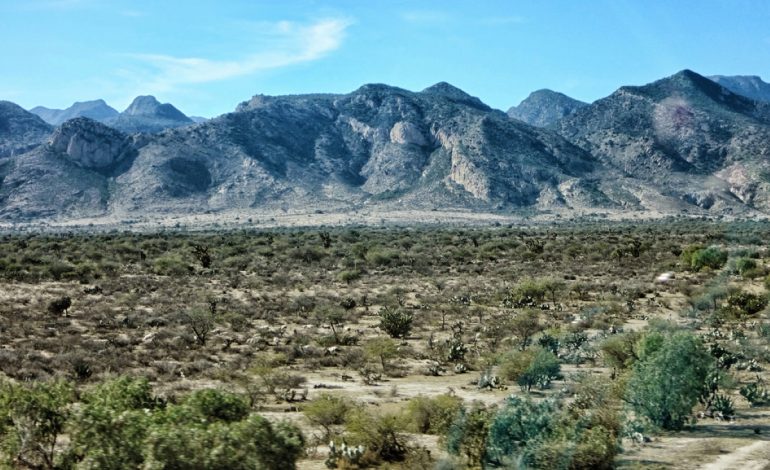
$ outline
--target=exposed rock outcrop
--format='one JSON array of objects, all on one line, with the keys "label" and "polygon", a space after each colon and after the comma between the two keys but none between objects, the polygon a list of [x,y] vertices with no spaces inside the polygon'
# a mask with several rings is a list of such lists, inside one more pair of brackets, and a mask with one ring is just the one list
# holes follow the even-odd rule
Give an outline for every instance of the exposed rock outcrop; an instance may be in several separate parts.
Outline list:
[{"label": "exposed rock outcrop", "polygon": [[102,170],[113,167],[121,161],[131,155],[134,151],[127,136],[116,130],[87,118],[76,118],[66,122],[56,129],[49,140],[49,145],[53,151],[66,155],[67,159],[79,167],[97,170]]}]

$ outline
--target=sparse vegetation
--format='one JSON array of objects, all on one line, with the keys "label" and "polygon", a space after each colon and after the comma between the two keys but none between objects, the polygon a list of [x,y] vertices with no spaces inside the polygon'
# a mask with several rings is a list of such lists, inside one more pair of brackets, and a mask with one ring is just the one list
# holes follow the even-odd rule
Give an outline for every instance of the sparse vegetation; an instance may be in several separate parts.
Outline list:
[{"label": "sparse vegetation", "polygon": [[[738,420],[770,433],[763,421],[770,403],[766,386],[770,324],[765,278],[770,255],[764,243],[770,230],[765,224],[667,220],[640,224],[604,223],[522,228],[344,228],[206,233],[7,235],[0,237],[0,334],[4,343],[0,351],[0,457],[6,466],[44,468],[108,468],[116,462],[155,469],[181,454],[209,466],[287,468],[310,459],[337,468],[431,468],[440,461],[455,468],[524,465],[530,468],[608,468],[622,461],[634,461],[646,439],[663,430],[672,438]],[[664,281],[653,281],[663,272],[674,273]]]}]

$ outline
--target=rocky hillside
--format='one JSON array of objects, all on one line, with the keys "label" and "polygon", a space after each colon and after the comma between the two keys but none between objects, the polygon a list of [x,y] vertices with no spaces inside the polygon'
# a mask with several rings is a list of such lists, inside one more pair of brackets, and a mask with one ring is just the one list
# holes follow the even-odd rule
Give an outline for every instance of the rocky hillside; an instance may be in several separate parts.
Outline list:
[{"label": "rocky hillside", "polygon": [[517,119],[532,125],[540,127],[547,127],[566,116],[587,105],[587,103],[574,99],[561,93],[546,89],[534,91],[517,106],[511,107],[507,113],[511,118]]},{"label": "rocky hillside", "polygon": [[55,126],[63,123],[68,120],[80,117],[86,117],[101,122],[105,122],[110,119],[118,116],[118,111],[109,106],[104,100],[99,99],[94,101],[77,102],[68,108],[63,110],[57,109],[51,109],[41,106],[37,106],[29,111],[37,115],[50,124]]},{"label": "rocky hillside", "polygon": [[758,101],[770,102],[770,83],[766,83],[759,76],[724,76],[719,75],[715,76],[709,76],[708,78],[736,93]]},{"label": "rocky hillside", "polygon": [[672,76],[644,86],[621,88],[610,96],[581,109],[557,123],[556,128],[561,135],[601,160],[605,167],[616,170],[631,180],[654,186],[658,192],[706,209],[735,210],[743,206],[770,209],[768,198],[767,166],[770,155],[770,105],[752,100],[734,93],[714,82],[689,70],[685,70]]},{"label": "rocky hillside", "polygon": [[[381,84],[366,85],[350,93],[335,95],[256,96],[240,104],[234,112],[194,125],[188,124],[156,133],[122,132],[83,117],[65,122],[54,131],[35,116],[6,104],[17,116],[15,122],[36,121],[45,144],[0,160],[0,220],[110,216],[119,221],[154,214],[192,214],[255,209],[271,211],[441,210],[595,212],[636,210],[657,214],[753,214],[770,212],[770,104],[751,100],[693,72],[685,71],[647,85],[623,87],[609,96],[572,112],[547,128],[533,126],[492,109],[474,97],[444,82],[417,93]],[[145,117],[181,122],[183,114],[150,98],[140,98],[118,118]]]},{"label": "rocky hillside", "polygon": [[11,220],[56,217],[80,217],[105,213],[110,197],[108,178],[126,169],[121,163],[129,164],[135,153],[135,141],[120,132],[87,118],[77,118],[66,122],[51,135],[47,143],[24,155],[0,161],[0,217]]},{"label": "rocky hillside", "polygon": [[167,103],[161,104],[154,96],[139,96],[130,104],[128,108],[118,115],[102,122],[125,133],[156,133],[168,129],[190,125],[194,122],[171,104]]},{"label": "rocky hillside", "polygon": [[52,131],[52,127],[46,123],[39,117],[8,101],[0,101],[0,158],[21,154],[34,148],[46,140]]},{"label": "rocky hillside", "polygon": [[558,183],[589,173],[593,164],[590,156],[553,133],[518,123],[450,85],[441,84],[417,93],[383,85],[367,85],[347,95],[257,96],[239,106],[237,111],[196,126],[163,134],[142,148],[130,170],[116,179],[115,209],[133,211],[146,207],[205,208],[215,210],[236,207],[294,207],[343,208],[363,204],[390,205],[405,207],[519,207],[537,204],[540,200],[559,199]]},{"label": "rocky hillside", "polygon": [[[560,184],[576,184],[593,170],[594,162],[591,156],[554,133],[515,121],[450,85],[442,83],[417,93],[382,85],[367,85],[347,95],[257,96],[239,106],[237,111],[195,126],[185,127],[152,136],[128,137],[85,119],[66,122],[43,149],[15,159],[4,170],[2,213],[7,217],[33,217],[50,210],[63,214],[131,214],[151,212],[186,212],[258,207],[297,207],[327,209],[346,209],[368,204],[403,208],[470,207],[482,209],[565,206],[572,197],[561,193]],[[40,185],[30,180],[33,172],[48,175],[54,170],[56,179],[66,181],[65,174],[79,175],[60,204],[47,205],[38,192]],[[82,186],[86,181],[93,186],[89,191]]]}]

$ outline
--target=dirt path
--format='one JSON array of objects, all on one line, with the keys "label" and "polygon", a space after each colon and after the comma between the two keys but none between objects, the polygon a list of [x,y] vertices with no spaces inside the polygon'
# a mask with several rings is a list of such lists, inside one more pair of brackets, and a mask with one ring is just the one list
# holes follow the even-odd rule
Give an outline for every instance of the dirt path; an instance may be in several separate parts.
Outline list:
[{"label": "dirt path", "polygon": [[730,469],[753,470],[763,470],[770,469],[770,441],[758,441],[753,443],[739,448],[735,451],[721,456],[714,461],[701,467],[701,470],[725,470]]}]

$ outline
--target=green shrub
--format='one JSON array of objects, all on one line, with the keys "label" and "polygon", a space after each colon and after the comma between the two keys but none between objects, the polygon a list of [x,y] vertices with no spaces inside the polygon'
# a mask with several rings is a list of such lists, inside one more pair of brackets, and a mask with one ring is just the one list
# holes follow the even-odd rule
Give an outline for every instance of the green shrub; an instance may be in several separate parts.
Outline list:
[{"label": "green shrub", "polygon": [[383,307],[379,313],[380,321],[379,328],[386,332],[389,335],[394,338],[405,338],[411,331],[413,319],[413,315],[401,308],[397,308]]},{"label": "green shrub", "polygon": [[557,357],[549,350],[542,348],[531,350],[513,352],[502,359],[500,367],[500,372],[503,377],[510,381],[514,381],[524,389],[530,391],[533,386],[537,386],[542,389],[548,388],[552,380],[560,376],[560,365]]},{"label": "green shrub", "polygon": [[325,433],[325,440],[330,439],[332,434],[331,430],[331,426],[344,424],[346,416],[352,407],[348,400],[344,398],[328,394],[320,394],[316,399],[302,407],[302,411],[306,418],[312,423],[323,428]]},{"label": "green shrub", "polygon": [[765,386],[759,375],[758,374],[755,381],[745,385],[740,388],[740,393],[749,403],[752,407],[759,406],[763,406],[770,403],[770,393]]},{"label": "green shrub", "polygon": [[452,455],[464,457],[468,467],[475,468],[483,465],[487,460],[487,444],[490,426],[495,413],[481,404],[477,403],[468,408],[462,407],[447,431],[446,440],[447,451]]},{"label": "green shrub", "polygon": [[64,433],[66,423],[70,414],[70,405],[74,398],[73,388],[65,382],[37,383],[24,385],[4,381],[0,383],[0,460],[6,468],[55,468],[62,463],[57,448],[60,436]]},{"label": "green shrub", "polygon": [[389,266],[397,263],[400,258],[399,252],[392,250],[386,250],[377,248],[368,251],[365,255],[366,261],[373,266],[380,267]]},{"label": "green shrub", "polygon": [[757,267],[757,263],[754,259],[742,257],[735,260],[735,268],[736,272],[742,276],[746,276],[749,272],[750,273],[756,272]]},{"label": "green shrub", "polygon": [[768,299],[766,295],[761,295],[744,292],[737,292],[730,295],[727,299],[727,304],[730,309],[739,316],[752,316],[763,310],[768,305]]},{"label": "green shrub", "polygon": [[396,462],[403,461],[409,450],[406,437],[403,433],[404,427],[403,418],[396,414],[379,414],[363,408],[358,408],[350,413],[345,426],[347,439],[352,445],[362,445],[375,461],[384,462]]},{"label": "green shrub", "polygon": [[361,275],[362,274],[360,270],[343,270],[337,274],[337,280],[349,284],[354,281],[360,279]]},{"label": "green shrub", "polygon": [[489,434],[486,449],[486,459],[498,465],[515,462],[525,447],[540,436],[549,434],[554,423],[558,409],[556,402],[549,400],[537,402],[512,396],[506,400],[504,405],[494,417],[489,428]]},{"label": "green shrub", "polygon": [[153,264],[153,271],[157,274],[171,276],[182,276],[193,272],[193,266],[181,259],[180,255],[174,254],[157,258]]},{"label": "green shrub", "polygon": [[[709,247],[707,248],[698,249],[691,253],[689,267],[695,271],[699,271],[704,268],[717,269],[721,268],[726,264],[728,257],[728,252],[715,247]],[[685,253],[683,253],[682,257],[685,257]]]},{"label": "green shrub", "polygon": [[688,420],[693,407],[703,392],[706,379],[713,363],[713,359],[699,338],[690,333],[680,332],[664,336],[659,333],[651,333],[653,341],[648,340],[640,359],[634,366],[627,390],[627,399],[636,413],[649,419],[652,423],[665,429],[677,430],[682,428]]},{"label": "green shrub", "polygon": [[447,432],[462,405],[462,400],[454,395],[443,394],[435,397],[416,397],[410,400],[406,406],[406,414],[411,430],[414,432],[425,434],[435,434],[442,435]]},{"label": "green shrub", "polygon": [[296,427],[281,423],[274,425],[256,414],[249,414],[247,403],[239,395],[215,390],[201,390],[191,393],[175,405],[166,404],[152,396],[148,383],[145,379],[121,378],[101,385],[84,395],[84,403],[78,410],[70,426],[72,442],[71,459],[79,462],[78,468],[111,469],[134,468],[160,469],[165,468],[222,468],[243,469],[256,468],[293,469],[304,445],[304,439]]}]

